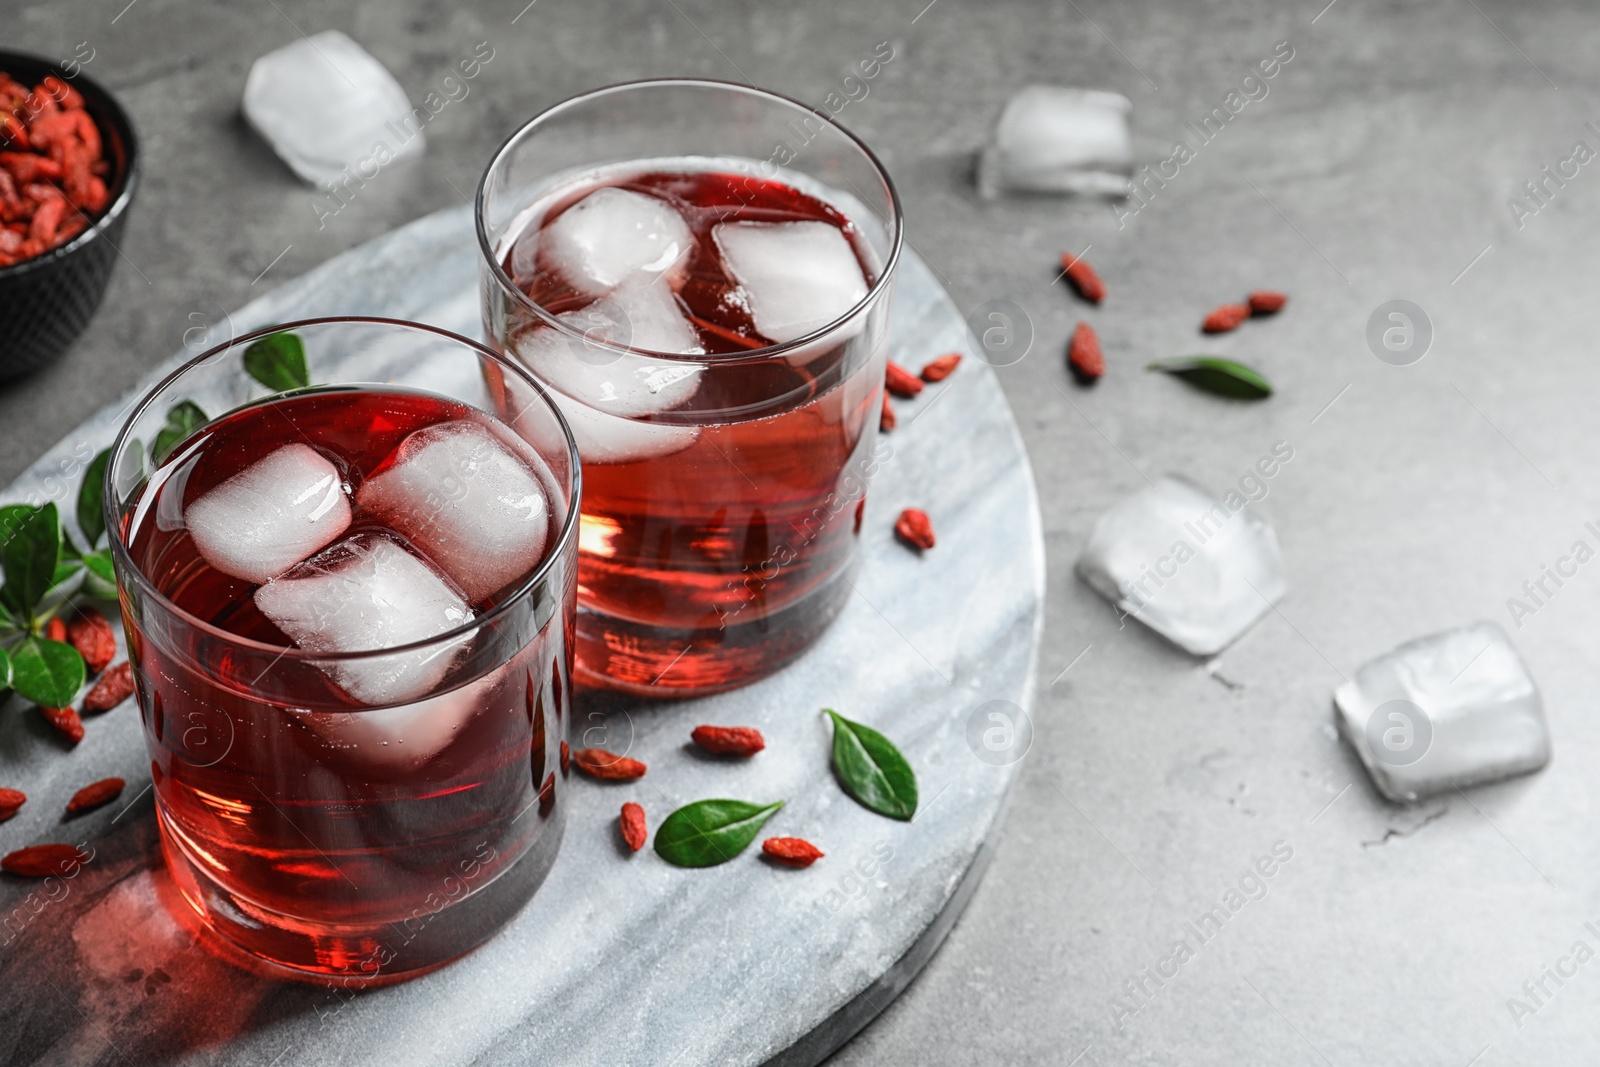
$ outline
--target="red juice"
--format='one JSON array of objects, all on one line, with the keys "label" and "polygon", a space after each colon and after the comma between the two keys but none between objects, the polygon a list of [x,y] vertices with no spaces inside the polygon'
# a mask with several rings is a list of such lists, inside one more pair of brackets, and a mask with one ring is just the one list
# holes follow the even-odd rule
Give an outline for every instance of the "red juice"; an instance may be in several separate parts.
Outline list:
[{"label": "red juice", "polygon": [[[503,343],[552,389],[577,438],[584,471],[579,558],[578,672],[583,681],[650,695],[692,695],[730,689],[776,670],[815,640],[847,600],[867,481],[887,450],[875,444],[885,356],[883,300],[840,323],[878,279],[876,259],[851,217],[822,194],[690,161],[613,170],[557,189],[530,208],[519,237],[504,251],[502,267],[528,299],[572,326],[661,358],[607,355],[550,348],[548,323],[531,314],[507,324]],[[817,252],[816,267],[800,286],[752,284],[752,275],[783,275],[786,252],[734,262],[733,231],[794,240],[795,255]],[[642,199],[606,206],[613,219],[588,246],[562,232],[563,216],[592,203],[600,190],[621,190],[665,207],[670,214],[657,220]],[[688,330],[659,326],[658,304],[644,304],[618,338],[614,302],[641,278],[666,287]],[[617,264],[626,267],[660,248],[664,254],[617,282]],[[628,396],[629,375],[661,390]],[[631,260],[623,253],[635,234],[645,243]],[[814,290],[822,299],[809,319],[806,295]],[[679,341],[671,351],[650,344],[661,337]]]},{"label": "red juice", "polygon": [[[200,913],[230,924],[229,936],[259,955],[304,970],[378,979],[444,963],[494,931],[525,899],[552,862],[561,827],[556,815],[572,656],[562,601],[570,601],[572,585],[526,596],[526,581],[555,548],[564,514],[547,467],[508,428],[477,409],[442,396],[397,388],[329,387],[249,405],[220,418],[183,443],[151,477],[123,530],[132,561],[185,625],[172,624],[124,597],[165,847],[180,888]],[[397,452],[403,442],[465,441],[497,462],[523,464],[547,495],[541,554],[501,561],[495,589],[481,589],[482,567],[453,578],[443,561],[454,561],[434,526],[400,513],[369,488],[414,452]],[[338,472],[328,505],[349,508],[348,526],[308,562],[266,583],[221,570],[196,504],[273,455],[311,456]],[[479,628],[430,653],[376,657],[352,666],[292,622],[300,641],[263,610],[266,586],[357,591],[355,601],[364,620],[368,582],[422,576],[415,586],[485,622]],[[371,585],[402,626],[412,586]],[[422,506],[471,490],[474,472],[460,465],[461,486],[438,478],[437,496]],[[438,465],[406,468],[408,478],[438,473]]]}]

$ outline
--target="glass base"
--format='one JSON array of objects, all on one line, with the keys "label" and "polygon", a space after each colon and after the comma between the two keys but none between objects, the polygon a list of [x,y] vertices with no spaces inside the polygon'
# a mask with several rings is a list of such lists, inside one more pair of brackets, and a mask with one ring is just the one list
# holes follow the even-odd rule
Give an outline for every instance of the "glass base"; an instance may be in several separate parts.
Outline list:
[{"label": "glass base", "polygon": [[579,684],[654,698],[686,698],[710,695],[744,686],[767,676],[789,664],[814,643],[839,614],[853,589],[848,579],[853,565],[802,600],[771,614],[726,627],[672,628],[634,622],[578,607],[575,675]]},{"label": "glass base", "polygon": [[529,851],[493,879],[452,905],[375,925],[325,923],[269,911],[222,886],[188,857],[158,811],[162,850],[174,884],[205,927],[278,977],[324,984],[338,979],[351,988],[372,988],[414,978],[454,961],[481,945],[513,918],[547,876],[556,856],[564,828],[565,805],[558,805],[550,820],[556,824],[543,827]]}]

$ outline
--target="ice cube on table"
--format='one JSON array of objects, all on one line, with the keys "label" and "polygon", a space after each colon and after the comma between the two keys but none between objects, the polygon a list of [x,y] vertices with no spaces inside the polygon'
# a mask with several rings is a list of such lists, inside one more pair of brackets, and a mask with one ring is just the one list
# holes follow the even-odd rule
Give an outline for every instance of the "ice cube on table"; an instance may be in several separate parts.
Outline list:
[{"label": "ice cube on table", "polygon": [[[314,654],[339,654],[378,650],[424,641],[469,623],[475,615],[463,597],[436,571],[387,535],[363,532],[340,542],[282,576],[258,588],[254,597],[257,607],[304,651]],[[367,705],[386,705],[415,700],[442,681],[460,651],[472,639],[468,636],[413,651],[319,664],[352,698]]]},{"label": "ice cube on table", "polygon": [[426,141],[406,93],[378,60],[342,32],[330,30],[294,41],[255,60],[247,78],[243,100],[243,115],[253,128],[300,178],[331,190],[345,181],[371,179],[371,166],[382,166],[423,152]]},{"label": "ice cube on table", "polygon": [[199,554],[217,571],[254,583],[266,582],[336,540],[350,525],[351,511],[340,472],[325,456],[305,444],[287,444],[206,492],[185,509],[183,518]]},{"label": "ice cube on table", "polygon": [[485,599],[533,569],[541,558],[549,537],[551,513],[547,487],[535,473],[541,463],[526,445],[503,440],[486,427],[467,419],[428,426],[409,435],[379,470],[359,489],[357,503],[404,537],[452,579],[474,601]]},{"label": "ice cube on table", "polygon": [[607,186],[592,193],[564,211],[541,232],[539,250],[546,263],[579,291],[601,296],[637,273],[658,277],[665,276],[687,257],[693,242],[689,227],[675,208],[661,200],[638,192]]},{"label": "ice cube on table", "polygon": [[1125,197],[1131,192],[1132,149],[1128,118],[1133,105],[1119,93],[1033,84],[1020,90],[1008,101],[979,160],[977,177],[980,193],[989,199],[1005,191],[1068,193]]},{"label": "ice cube on table", "polygon": [[1392,801],[1410,802],[1453,789],[1535,771],[1547,765],[1552,750],[1541,695],[1528,670],[1502,628],[1493,622],[1482,622],[1416,639],[1366,663],[1334,695],[1339,730],[1357,753],[1379,791]]},{"label": "ice cube on table", "polygon": [[772,342],[785,343],[813,332],[842,317],[864,298],[869,289],[853,248],[843,232],[829,223],[813,221],[776,223],[722,222],[712,232],[728,272],[739,284],[756,330]]},{"label": "ice cube on table", "polygon": [[1275,532],[1236,492],[1221,500],[1186,479],[1168,475],[1121,501],[1098,518],[1076,565],[1081,578],[1113,604],[1192,654],[1209,657],[1227,647],[1268,611],[1287,592],[1283,564]]}]

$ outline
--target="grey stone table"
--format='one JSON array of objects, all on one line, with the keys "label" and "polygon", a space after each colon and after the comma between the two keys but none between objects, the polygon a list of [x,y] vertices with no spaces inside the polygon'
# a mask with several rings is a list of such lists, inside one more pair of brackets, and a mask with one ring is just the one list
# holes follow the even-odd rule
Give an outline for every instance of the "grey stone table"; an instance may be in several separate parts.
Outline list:
[{"label": "grey stone table", "polygon": [[[916,983],[834,1059],[842,1063],[1261,1063],[1443,1065],[1582,1062],[1592,1056],[1600,964],[1573,966],[1572,950],[1600,911],[1597,789],[1600,575],[1590,564],[1516,626],[1506,606],[1598,518],[1594,281],[1600,261],[1600,174],[1590,165],[1552,180],[1578,140],[1600,150],[1599,15],[1580,3],[1387,5],[1351,0],[1275,4],[933,3],[521,2],[183,5],[6,2],[6,43],[64,56],[88,40],[94,72],[122,92],[146,136],[151,165],[106,308],[62,364],[0,393],[0,480],[169,353],[189,315],[228,307],[392,227],[466,198],[488,153],[520,119],[567,95],[611,80],[676,73],[745,77],[817,103],[884,39],[896,55],[841,117],[883,154],[905,197],[912,241],[964,307],[1009,298],[1032,316],[1033,353],[1000,373],[1025,435],[1040,486],[1051,575],[1036,734],[992,868],[948,942]],[[1556,756],[1543,774],[1406,809],[1382,804],[1333,733],[1329,691],[1364,659],[1407,638],[1478,617],[1501,621],[1545,690]],[[1126,628],[1070,572],[1090,522],[1109,503],[1163,471],[1180,470],[1221,490],[1281,440],[1295,451],[1256,508],[1277,527],[1289,566],[1290,596],[1209,671],[1130,622]],[[363,40],[419,100],[480,40],[497,50],[468,95],[439,111],[424,159],[383,173],[331,218],[240,124],[234,106],[253,55],[328,26]],[[1133,98],[1140,159],[1158,165],[1181,137],[1198,150],[1134,212],[1041,198],[981,204],[970,187],[970,155],[1008,91],[1036,79],[1117,88]],[[1148,359],[1201,350],[1196,324],[1208,308],[1266,285],[1293,295],[1286,313],[1204,346],[1258,364],[1279,387],[1274,399],[1249,408],[1214,400],[1139,370]],[[1364,340],[1370,313],[1397,296],[1420,304],[1435,328],[1430,352],[1412,367],[1380,363]],[[1159,985],[1187,921],[1214,907],[1277,842],[1293,853],[1263,888]],[[1099,328],[1112,369],[1095,390],[1078,390],[1060,366],[1060,347],[1078,318]],[[1295,57],[1208,142],[1192,131],[1284,39]],[[1057,254],[1087,247],[1112,291],[1103,308],[1087,309],[1052,279]]]}]

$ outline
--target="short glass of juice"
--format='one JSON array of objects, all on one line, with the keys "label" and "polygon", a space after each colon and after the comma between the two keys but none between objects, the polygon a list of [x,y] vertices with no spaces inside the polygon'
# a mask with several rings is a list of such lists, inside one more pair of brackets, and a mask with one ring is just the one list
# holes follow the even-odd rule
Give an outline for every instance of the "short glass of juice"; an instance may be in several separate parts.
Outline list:
[{"label": "short glass of juice", "polygon": [[566,101],[529,122],[504,145],[487,170],[476,199],[487,336],[544,382],[571,425],[583,464],[576,661],[580,682],[651,696],[692,696],[728,690],[770,674],[806,649],[837,615],[851,593],[865,492],[886,448],[878,440],[890,299],[903,232],[894,185],[869,149],[826,115],[773,93],[710,80],[662,80],[613,86]]},{"label": "short glass of juice", "polygon": [[182,366],[140,402],[115,441],[107,469],[105,503],[124,620],[149,753],[162,848],[178,889],[209,929],[285,974],[378,983],[416,975],[464,954],[503,926],[543,882],[559,846],[575,609],[578,465],[569,430],[540,385],[481,344],[429,327],[387,320],[325,319],[289,324],[235,339]]}]

